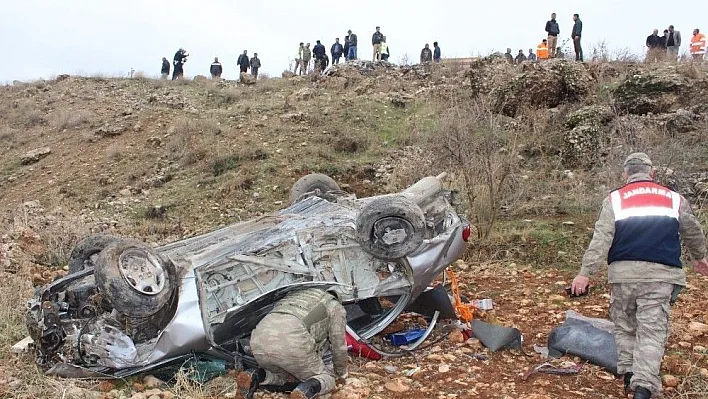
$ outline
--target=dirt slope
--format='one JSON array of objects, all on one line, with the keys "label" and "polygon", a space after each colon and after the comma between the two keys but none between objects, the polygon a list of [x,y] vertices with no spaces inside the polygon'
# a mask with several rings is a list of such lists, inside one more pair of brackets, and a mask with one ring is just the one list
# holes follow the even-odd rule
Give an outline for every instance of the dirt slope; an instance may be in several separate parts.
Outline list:
[{"label": "dirt slope", "polygon": [[[590,316],[607,317],[607,288],[600,276],[593,296],[573,302],[558,296],[572,278],[590,234],[597,207],[609,187],[619,184],[617,166],[626,152],[646,149],[661,168],[663,180],[691,198],[702,221],[707,221],[708,174],[705,169],[708,78],[704,69],[691,65],[649,67],[623,64],[577,64],[561,61],[512,67],[493,55],[463,69],[450,65],[434,68],[359,64],[334,70],[325,77],[273,79],[242,87],[234,82],[167,82],[142,79],[114,79],[67,77],[0,88],[0,212],[3,232],[0,236],[0,398],[67,397],[233,397],[233,380],[226,376],[202,387],[181,382],[146,394],[143,382],[130,380],[113,384],[51,380],[37,374],[30,355],[12,355],[7,347],[27,334],[23,325],[24,302],[32,293],[32,287],[60,275],[72,244],[85,233],[102,231],[136,237],[152,243],[168,242],[283,207],[293,181],[310,171],[330,174],[347,190],[366,196],[398,189],[426,174],[447,170],[453,174],[451,187],[476,194],[464,200],[462,210],[474,221],[489,208],[469,198],[486,198],[483,184],[465,185],[461,168],[449,155],[450,148],[468,149],[453,131],[469,132],[469,140],[475,140],[479,124],[463,125],[448,112],[475,98],[491,110],[497,131],[518,133],[514,148],[500,138],[485,148],[514,159],[498,208],[502,209],[492,235],[471,245],[466,261],[454,266],[461,278],[463,294],[470,298],[494,298],[496,309],[483,317],[521,329],[525,338],[524,353],[487,353],[475,340],[459,343],[447,339],[416,354],[422,370],[409,378],[401,373],[416,364],[412,357],[376,363],[353,359],[351,377],[335,398],[471,397],[490,398],[621,398],[621,383],[590,364],[576,376],[533,376],[524,382],[522,374],[543,361],[533,350],[533,344],[544,345],[549,330],[562,322],[564,311],[572,309]],[[700,398],[708,392],[708,336],[695,330],[696,323],[708,323],[700,304],[707,299],[708,280],[689,272],[689,286],[672,315],[673,326],[663,372],[677,377],[678,386],[669,390],[667,397]],[[490,359],[477,361],[468,355],[481,353]]]}]

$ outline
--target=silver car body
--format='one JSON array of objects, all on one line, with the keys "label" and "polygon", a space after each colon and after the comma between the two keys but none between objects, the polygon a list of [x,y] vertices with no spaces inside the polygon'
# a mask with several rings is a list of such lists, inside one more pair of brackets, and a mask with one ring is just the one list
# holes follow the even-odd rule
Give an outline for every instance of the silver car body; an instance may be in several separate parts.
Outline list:
[{"label": "silver car body", "polygon": [[[425,178],[401,193],[418,204],[425,214],[427,226],[423,243],[406,257],[393,261],[381,260],[362,250],[357,240],[356,221],[359,209],[374,197],[359,199],[345,193],[333,193],[326,199],[312,195],[275,214],[228,226],[212,232],[157,248],[157,252],[174,264],[179,276],[179,292],[174,317],[152,338],[136,344],[112,319],[116,314],[106,313],[92,318],[90,329],[86,320],[73,319],[58,311],[57,317],[63,320],[55,326],[63,330],[65,337],[61,345],[52,345],[53,354],[42,350],[39,362],[51,367],[54,374],[66,376],[129,375],[191,353],[207,353],[224,358],[233,357],[238,351],[239,340],[246,337],[277,300],[291,290],[311,286],[321,286],[336,292],[344,304],[354,307],[363,302],[385,298],[390,305],[374,317],[365,315],[352,331],[365,340],[382,331],[450,264],[461,256],[465,248],[464,229],[469,225],[456,214],[450,203],[450,192],[442,189],[441,176]],[[47,331],[49,325],[40,310],[46,298],[53,298],[55,309],[66,309],[61,290],[69,290],[80,281],[90,286],[93,276],[89,270],[53,283],[29,302],[28,323],[31,331]],[[41,332],[33,339],[42,341]]]}]

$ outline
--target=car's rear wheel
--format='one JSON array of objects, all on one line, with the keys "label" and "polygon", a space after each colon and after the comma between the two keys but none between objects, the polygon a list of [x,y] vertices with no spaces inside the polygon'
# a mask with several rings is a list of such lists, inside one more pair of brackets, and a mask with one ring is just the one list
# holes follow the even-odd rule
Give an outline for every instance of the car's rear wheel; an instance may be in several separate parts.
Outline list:
[{"label": "car's rear wheel", "polygon": [[97,285],[107,298],[116,311],[128,317],[147,317],[157,313],[170,302],[173,292],[177,287],[177,280],[175,267],[170,261],[162,258],[152,249],[146,245],[135,241],[127,240],[120,240],[109,245],[101,251],[94,272]]},{"label": "car's rear wheel", "polygon": [[290,203],[293,204],[305,194],[319,191],[320,195],[331,191],[340,191],[340,187],[333,179],[326,175],[317,173],[313,173],[302,177],[292,186],[290,193]]},{"label": "car's rear wheel", "polygon": [[387,196],[374,199],[365,205],[360,211],[356,221],[357,234],[362,248],[367,252],[381,259],[392,260],[404,257],[418,248],[423,241],[425,229],[425,216],[420,207],[411,200],[402,196]]},{"label": "car's rear wheel", "polygon": [[89,267],[94,267],[100,252],[109,245],[119,240],[117,237],[103,234],[99,234],[95,235],[89,235],[78,242],[73,249],[68,262],[69,274],[77,273]]}]

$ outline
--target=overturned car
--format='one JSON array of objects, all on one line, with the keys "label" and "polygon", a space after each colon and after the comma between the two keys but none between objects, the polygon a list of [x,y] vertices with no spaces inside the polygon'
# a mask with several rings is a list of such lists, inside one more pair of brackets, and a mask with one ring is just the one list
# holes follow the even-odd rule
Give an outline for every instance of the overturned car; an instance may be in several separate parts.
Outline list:
[{"label": "overturned car", "polygon": [[68,377],[122,377],[179,362],[196,354],[227,360],[239,369],[248,361],[248,337],[262,317],[289,291],[305,287],[325,287],[338,295],[347,308],[348,330],[360,340],[367,340],[383,330],[430,285],[431,281],[462,255],[471,228],[453,209],[451,192],[443,189],[445,174],[424,178],[400,193],[359,199],[342,191],[332,179],[324,175],[312,174],[301,178],[291,189],[291,206],[274,214],[231,225],[212,232],[153,249],[138,241],[105,235],[90,236],[78,243],[71,255],[68,275],[40,289],[28,303],[27,324],[35,346],[36,361],[50,374]]}]

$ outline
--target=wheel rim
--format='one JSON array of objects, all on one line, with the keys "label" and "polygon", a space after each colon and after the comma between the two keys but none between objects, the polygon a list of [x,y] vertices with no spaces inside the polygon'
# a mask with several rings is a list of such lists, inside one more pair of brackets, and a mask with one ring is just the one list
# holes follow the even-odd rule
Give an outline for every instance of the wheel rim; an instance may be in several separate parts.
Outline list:
[{"label": "wheel rim", "polygon": [[132,288],[141,293],[147,295],[157,295],[163,290],[166,279],[166,273],[160,260],[150,252],[140,249],[135,248],[124,251],[119,258],[119,270],[124,278]]},{"label": "wheel rim", "polygon": [[386,246],[393,246],[403,244],[408,241],[414,230],[414,228],[410,222],[405,219],[397,217],[386,217],[375,222],[373,226],[372,237],[373,241],[376,242],[381,243]]}]

